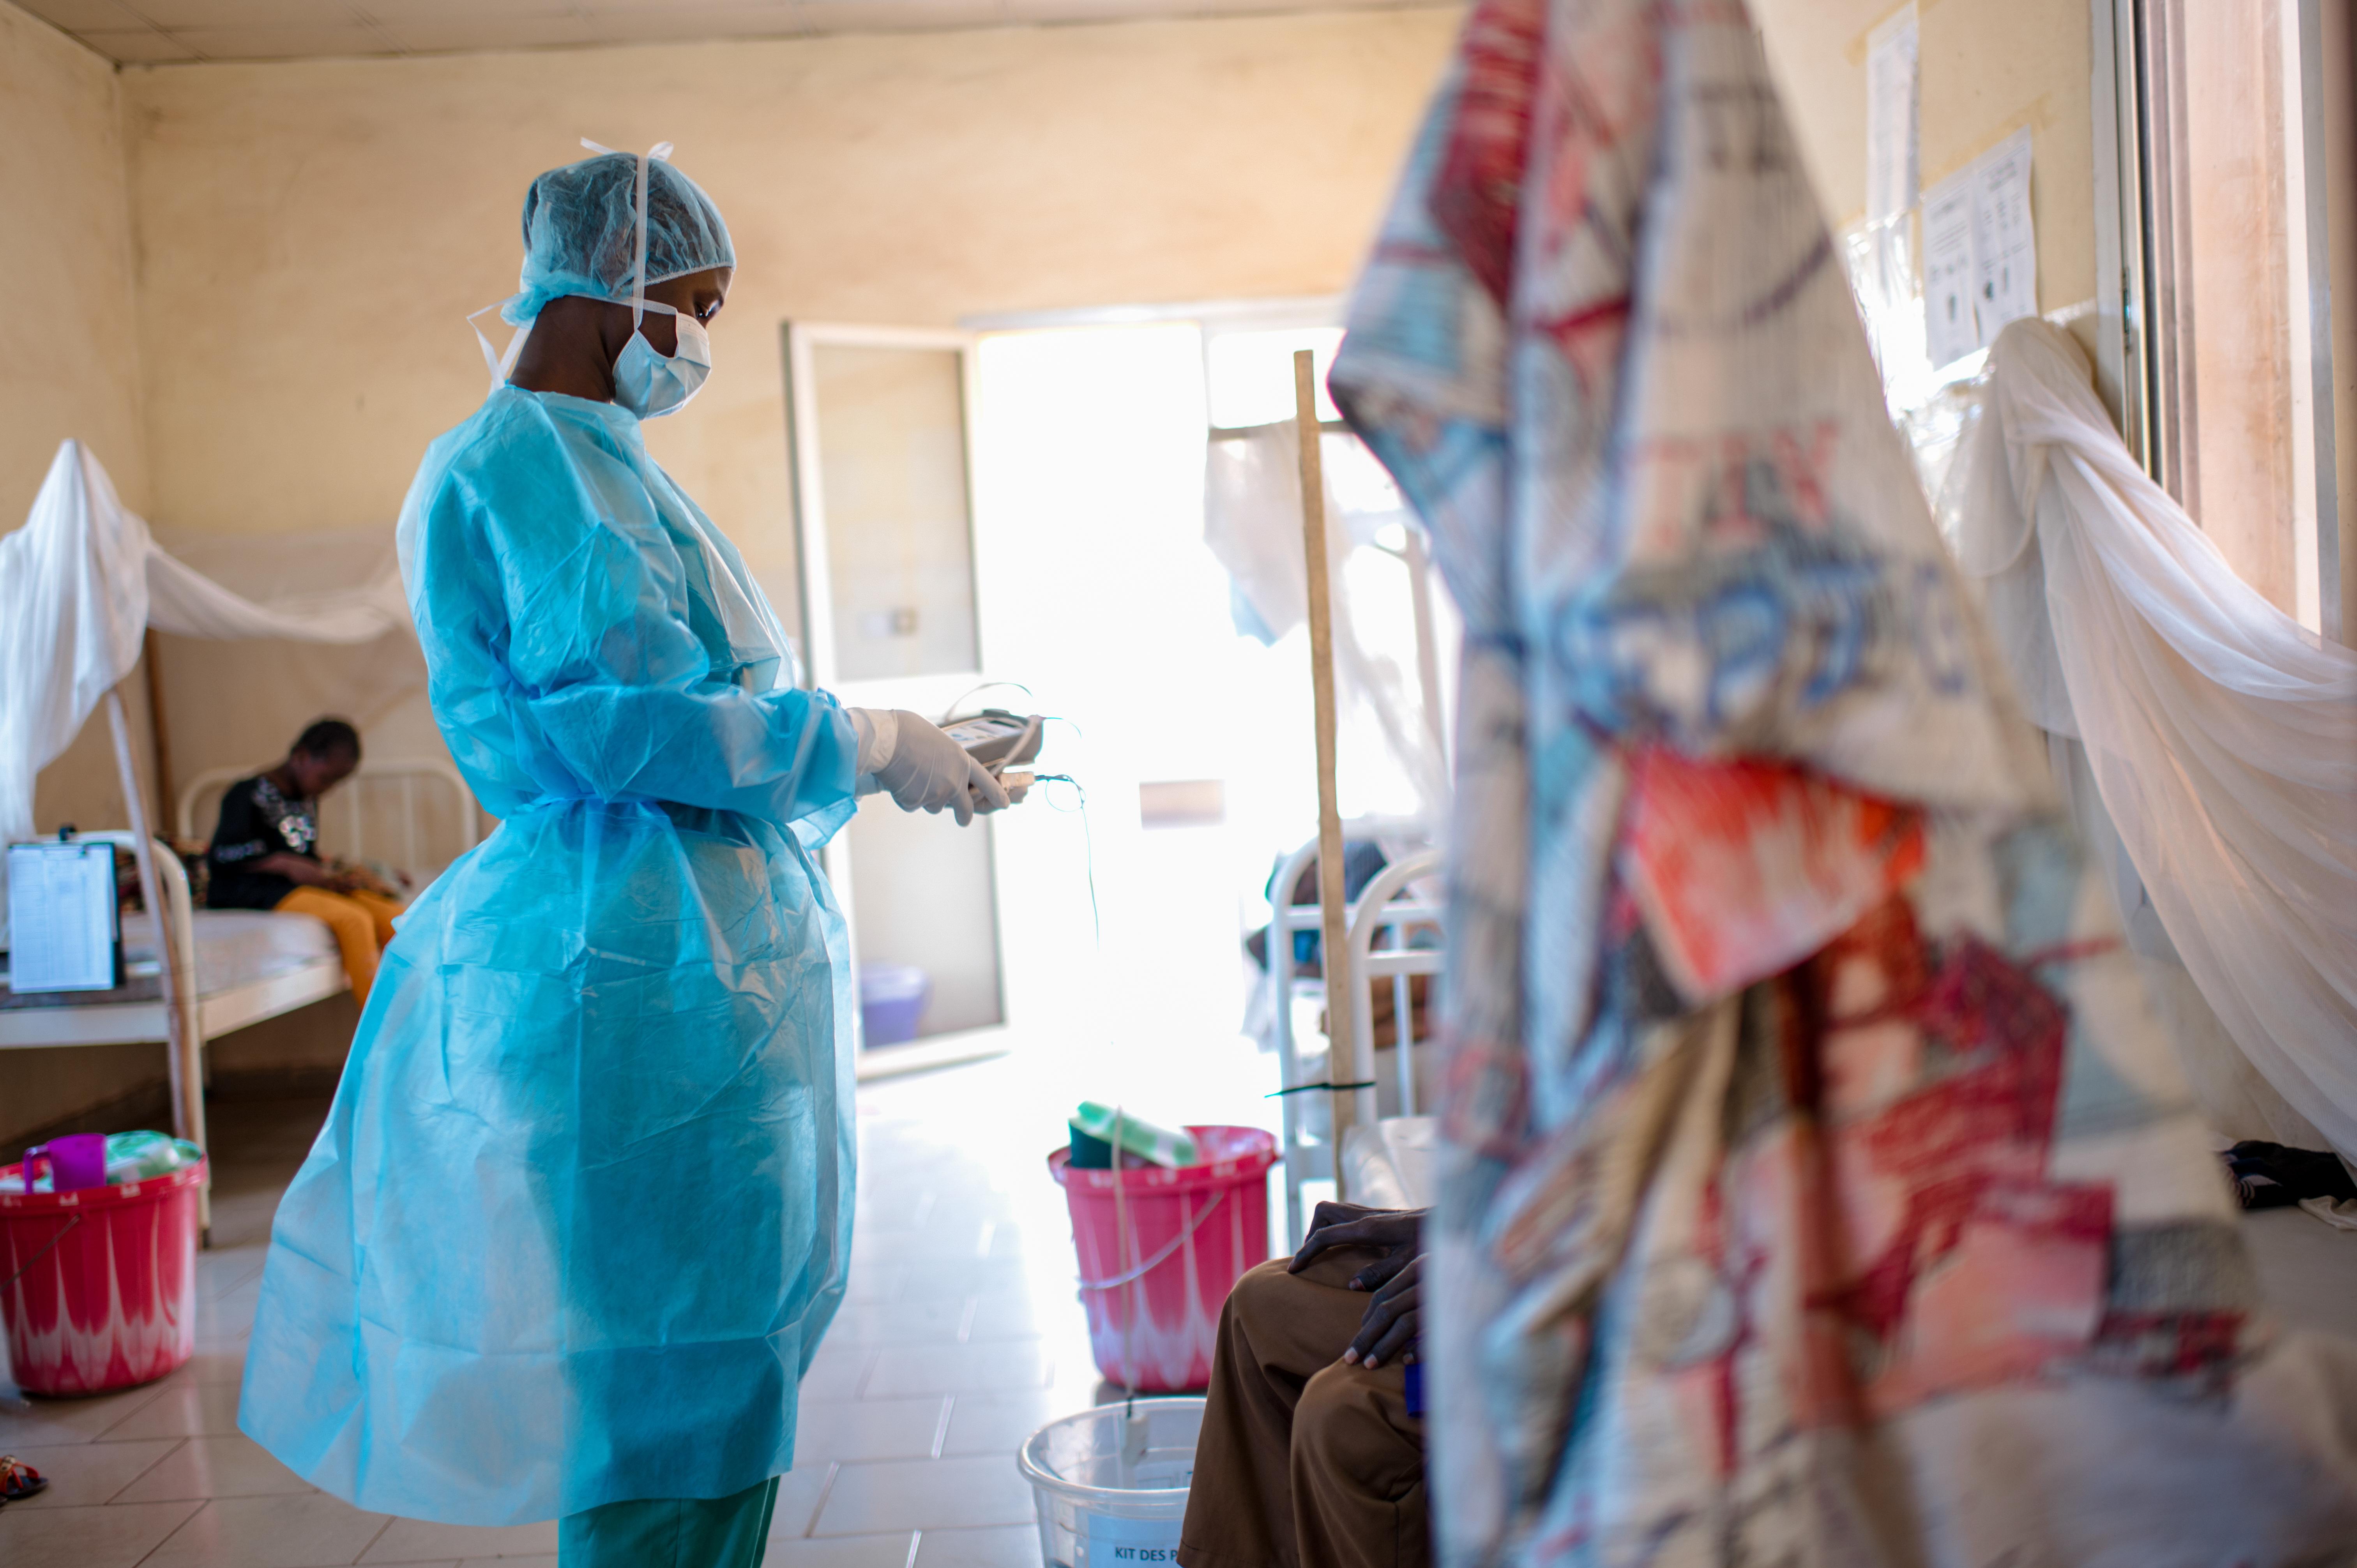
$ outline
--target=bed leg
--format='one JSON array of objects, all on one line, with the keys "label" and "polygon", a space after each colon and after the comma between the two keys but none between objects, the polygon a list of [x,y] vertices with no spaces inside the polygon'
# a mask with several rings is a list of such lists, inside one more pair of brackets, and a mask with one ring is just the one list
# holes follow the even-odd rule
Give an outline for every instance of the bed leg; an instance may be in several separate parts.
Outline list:
[{"label": "bed leg", "polygon": [[[196,1009],[192,949],[187,945],[190,915],[186,880],[177,860],[159,865],[119,684],[107,692],[105,702],[145,905],[156,922],[161,984],[166,1008],[168,1060],[176,1135],[208,1150],[204,1116],[201,1040]],[[210,1174],[199,1195],[200,1230],[210,1232]]]}]

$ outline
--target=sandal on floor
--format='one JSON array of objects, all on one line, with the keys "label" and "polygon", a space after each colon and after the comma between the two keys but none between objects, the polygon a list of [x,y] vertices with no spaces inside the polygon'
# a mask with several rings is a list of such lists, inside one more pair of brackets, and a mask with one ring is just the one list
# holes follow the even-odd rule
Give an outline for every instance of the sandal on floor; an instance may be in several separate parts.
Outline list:
[{"label": "sandal on floor", "polygon": [[45,1489],[49,1483],[35,1467],[11,1455],[0,1455],[0,1504],[29,1498]]}]

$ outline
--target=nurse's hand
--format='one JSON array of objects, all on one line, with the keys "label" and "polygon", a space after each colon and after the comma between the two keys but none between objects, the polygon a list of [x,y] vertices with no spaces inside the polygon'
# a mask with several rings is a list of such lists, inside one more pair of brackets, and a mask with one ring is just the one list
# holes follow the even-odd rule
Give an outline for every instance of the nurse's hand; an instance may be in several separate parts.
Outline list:
[{"label": "nurse's hand", "polygon": [[952,811],[962,826],[971,822],[974,814],[1005,809],[1009,798],[997,780],[938,725],[909,711],[893,711],[895,733],[890,756],[874,769],[877,785],[906,811]]}]

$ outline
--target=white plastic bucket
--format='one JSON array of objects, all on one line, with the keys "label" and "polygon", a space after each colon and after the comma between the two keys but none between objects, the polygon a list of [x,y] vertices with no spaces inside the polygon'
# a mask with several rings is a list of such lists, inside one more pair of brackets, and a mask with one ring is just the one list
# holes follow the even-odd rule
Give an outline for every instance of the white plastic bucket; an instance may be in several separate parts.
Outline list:
[{"label": "white plastic bucket", "polygon": [[1034,1487],[1045,1568],[1136,1568],[1175,1564],[1206,1400],[1199,1396],[1180,1396],[1105,1405],[1050,1423],[1029,1437],[1017,1457],[1020,1470]]}]

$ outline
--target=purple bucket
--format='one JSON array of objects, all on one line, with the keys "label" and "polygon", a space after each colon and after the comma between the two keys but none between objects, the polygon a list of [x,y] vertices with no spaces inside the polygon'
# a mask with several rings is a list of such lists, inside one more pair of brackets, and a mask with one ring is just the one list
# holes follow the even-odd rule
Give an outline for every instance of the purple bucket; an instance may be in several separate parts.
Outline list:
[{"label": "purple bucket", "polygon": [[862,966],[859,980],[864,1046],[870,1047],[908,1042],[916,1038],[931,992],[930,975],[921,969],[909,965],[877,964]]}]

